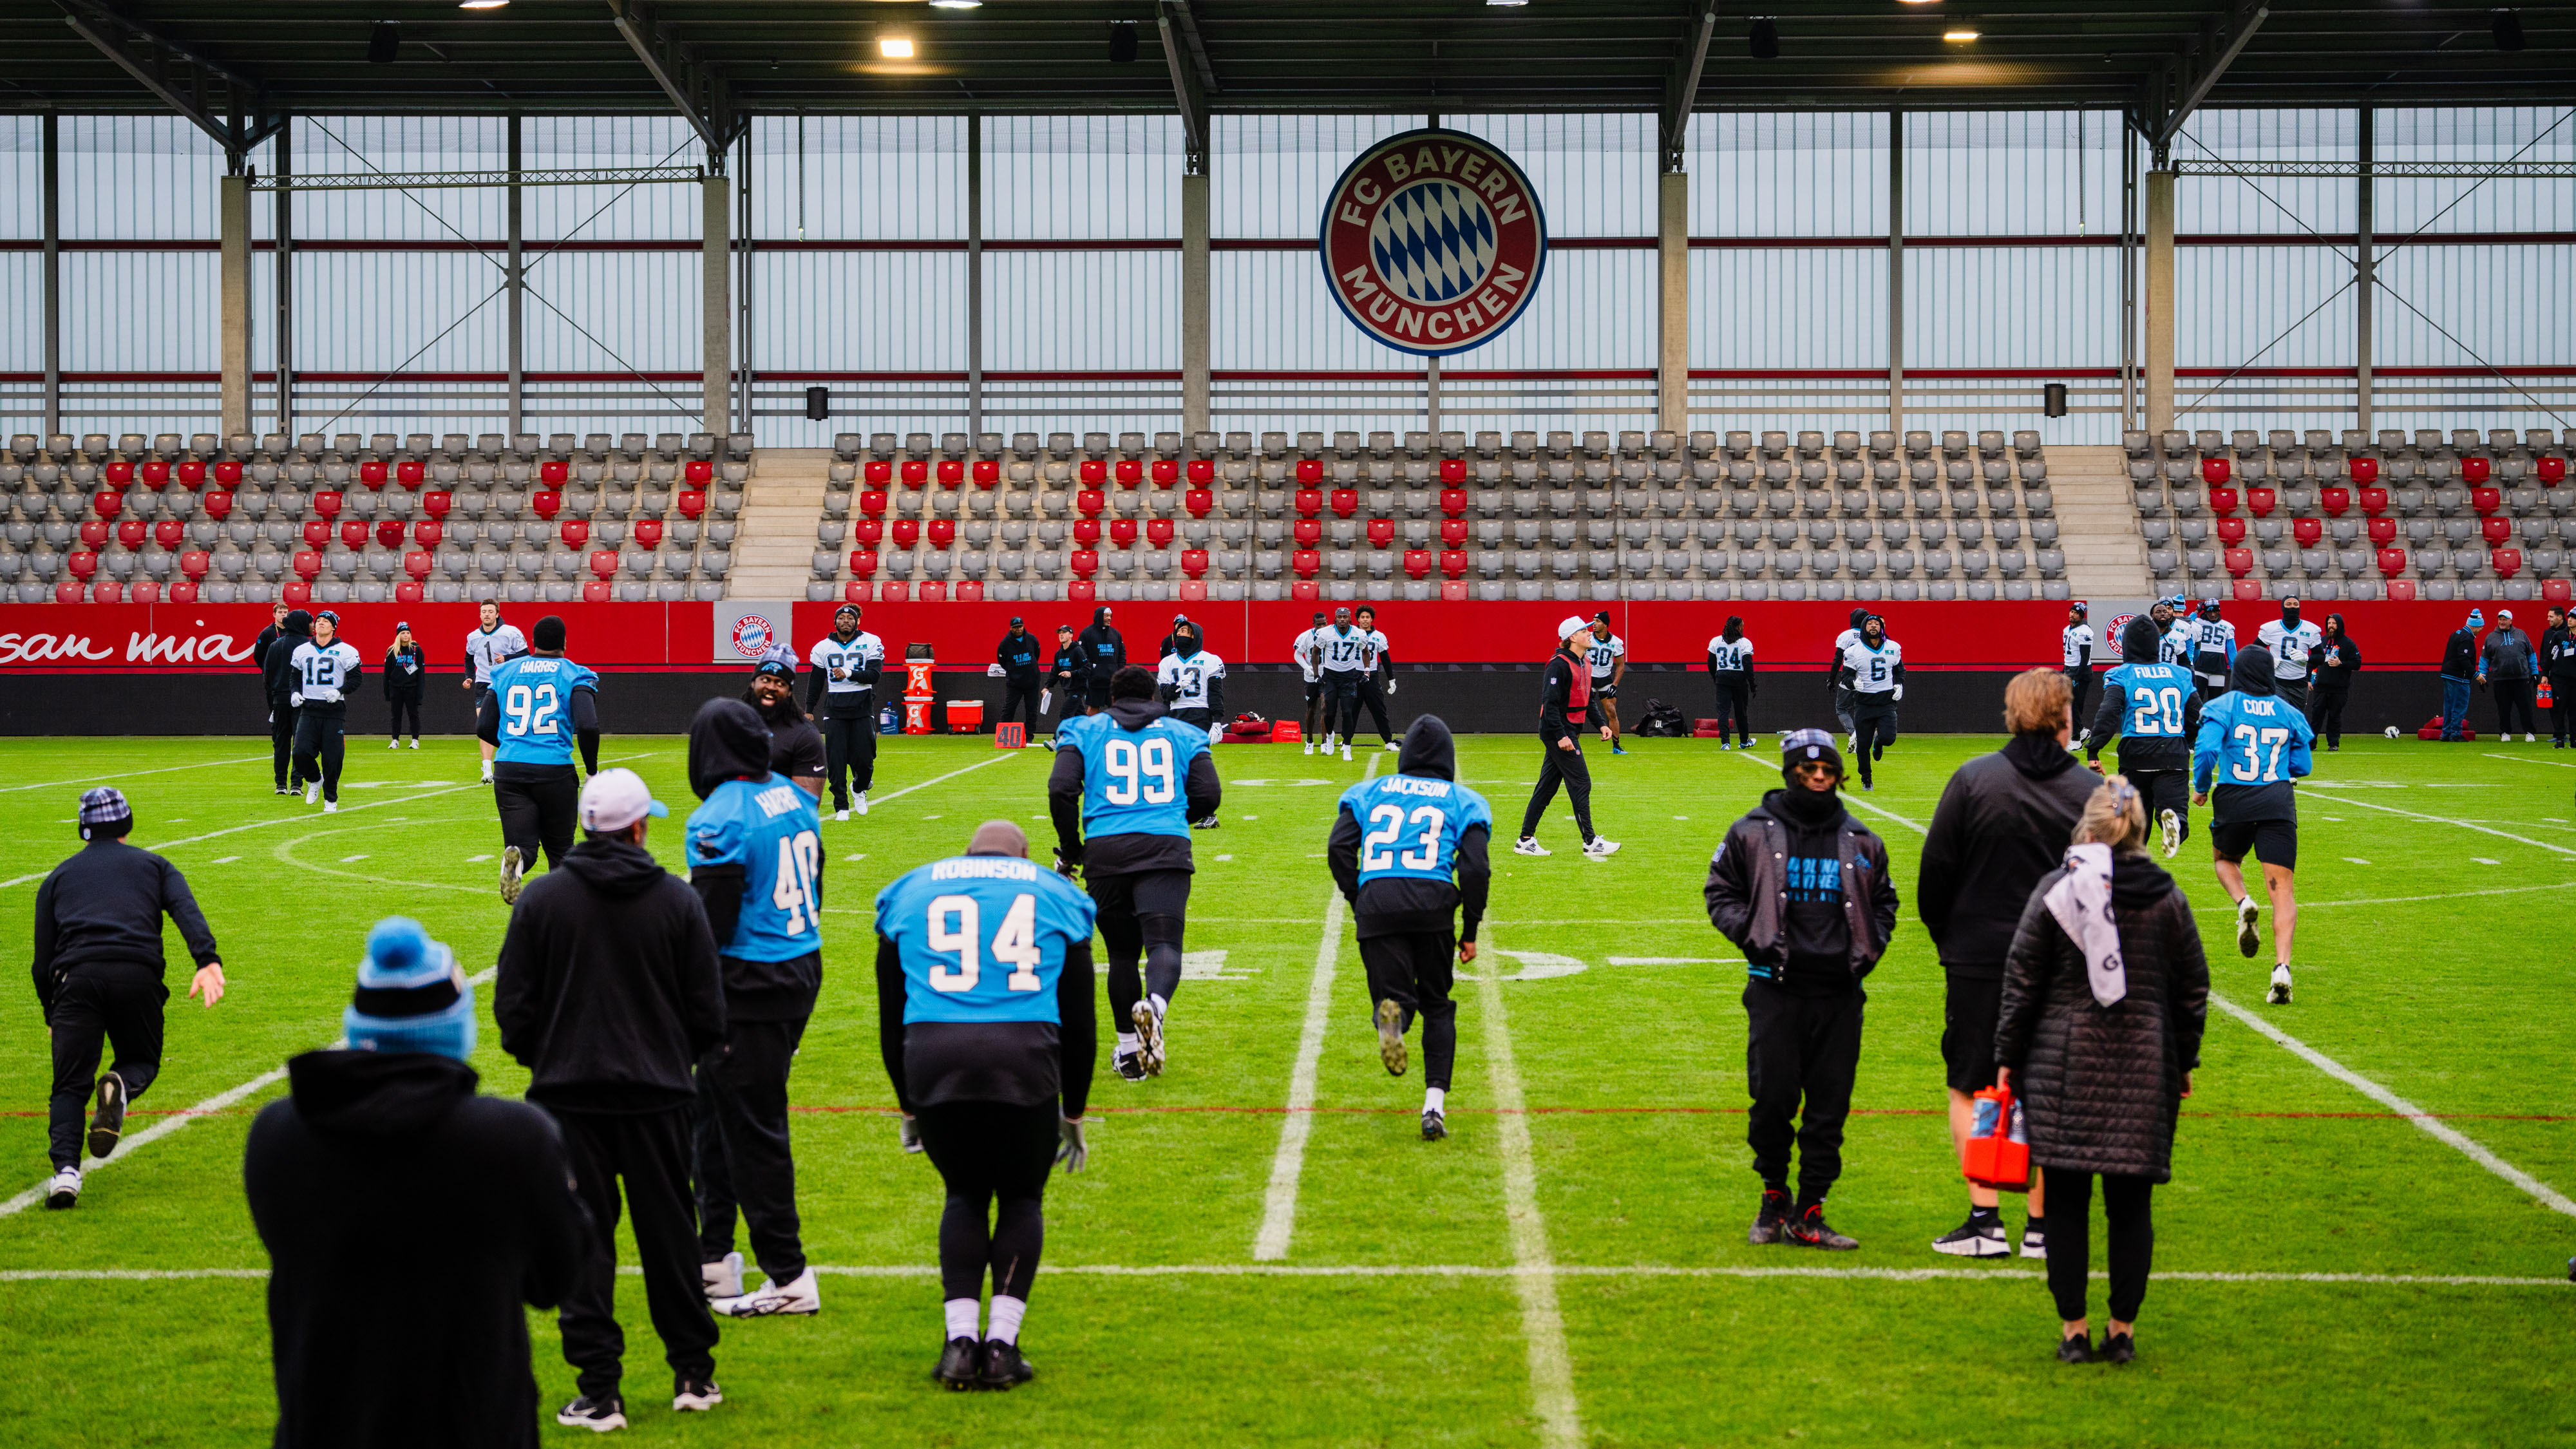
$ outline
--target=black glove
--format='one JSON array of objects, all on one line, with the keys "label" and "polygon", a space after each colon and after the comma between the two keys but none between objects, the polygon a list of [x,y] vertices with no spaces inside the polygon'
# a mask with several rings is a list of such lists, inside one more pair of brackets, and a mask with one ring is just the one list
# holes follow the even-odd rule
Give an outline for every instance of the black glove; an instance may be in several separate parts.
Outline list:
[{"label": "black glove", "polygon": [[1082,1122],[1077,1119],[1060,1119],[1060,1147],[1055,1159],[1069,1173],[1079,1173],[1087,1164],[1087,1149]]}]

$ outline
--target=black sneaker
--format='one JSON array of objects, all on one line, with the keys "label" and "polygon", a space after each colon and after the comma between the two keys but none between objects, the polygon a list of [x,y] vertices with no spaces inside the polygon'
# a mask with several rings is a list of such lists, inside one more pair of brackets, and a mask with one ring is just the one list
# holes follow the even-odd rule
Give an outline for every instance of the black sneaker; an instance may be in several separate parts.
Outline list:
[{"label": "black sneaker", "polygon": [[1034,1378],[1034,1369],[1021,1354],[1015,1343],[989,1340],[982,1345],[980,1369],[978,1381],[984,1388],[1005,1391]]},{"label": "black sneaker", "polygon": [[962,1336],[948,1340],[934,1373],[934,1379],[952,1391],[963,1391],[977,1387],[982,1344],[977,1338]]},{"label": "black sneaker", "polygon": [[583,1395],[560,1409],[556,1415],[556,1421],[560,1426],[585,1428],[595,1432],[607,1432],[627,1428],[627,1419],[623,1413],[622,1399],[615,1395],[594,1396]]},{"label": "black sneaker", "polygon": [[114,1152],[120,1140],[128,1099],[125,1085],[118,1074],[110,1071],[99,1079],[96,1089],[96,1110],[87,1135],[87,1147],[91,1157],[104,1158]]},{"label": "black sneaker", "polygon": [[2096,1360],[2088,1336],[2084,1335],[2075,1335],[2062,1338],[2055,1355],[2061,1363],[2074,1364],[2092,1363]]},{"label": "black sneaker", "polygon": [[1846,1251],[1856,1249],[1859,1245],[1856,1240],[1833,1229],[1824,1221],[1822,1204],[1818,1202],[1792,1216],[1782,1226],[1785,1240],[1794,1245],[1811,1247],[1829,1251]]},{"label": "black sneaker", "polygon": [[711,1379],[694,1381],[683,1378],[676,1381],[672,1409],[676,1412],[707,1411],[724,1402],[720,1387]]},{"label": "black sneaker", "polygon": [[1140,1053],[1131,1051],[1115,1053],[1113,1063],[1116,1074],[1124,1080],[1132,1083],[1145,1081],[1146,1074]]},{"label": "black sneaker", "polygon": [[2133,1361],[2136,1356],[2132,1334],[2106,1333],[2098,1357],[2101,1361],[2116,1364],[2125,1364]]},{"label": "black sneaker", "polygon": [[1981,1221],[1973,1215],[1970,1219],[1932,1242],[1935,1251],[1947,1255],[1980,1258],[2010,1255],[2011,1248],[1999,1217]]},{"label": "black sneaker", "polygon": [[1785,1191],[1765,1188],[1756,1219],[1748,1230],[1747,1241],[1753,1245],[1767,1245],[1782,1242],[1785,1223],[1791,1213],[1791,1200]]},{"label": "black sneaker", "polygon": [[1425,1108],[1421,1117],[1421,1136],[1424,1141],[1440,1141],[1447,1137],[1444,1114],[1440,1109]]}]

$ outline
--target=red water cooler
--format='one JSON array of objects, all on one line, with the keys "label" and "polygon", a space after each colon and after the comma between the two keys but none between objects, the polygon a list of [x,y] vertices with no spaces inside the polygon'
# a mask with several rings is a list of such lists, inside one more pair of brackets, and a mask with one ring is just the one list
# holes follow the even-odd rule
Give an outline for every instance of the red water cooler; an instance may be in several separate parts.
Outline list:
[{"label": "red water cooler", "polygon": [[934,732],[933,716],[936,700],[932,675],[934,662],[927,645],[915,645],[908,649],[905,661],[904,725],[903,732],[908,735],[925,735]]}]

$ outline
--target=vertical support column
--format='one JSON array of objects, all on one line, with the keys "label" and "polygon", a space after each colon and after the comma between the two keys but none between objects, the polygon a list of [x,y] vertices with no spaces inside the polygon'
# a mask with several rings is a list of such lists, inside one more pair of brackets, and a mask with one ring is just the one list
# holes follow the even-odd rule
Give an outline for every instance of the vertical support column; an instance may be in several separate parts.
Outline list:
[{"label": "vertical support column", "polygon": [[2175,317],[2175,172],[2160,169],[2146,173],[2145,279],[2145,427],[2156,434],[2175,428]]},{"label": "vertical support column", "polygon": [[514,438],[524,430],[524,352],[522,187],[519,180],[523,165],[521,116],[513,112],[507,119],[507,162],[510,178],[505,200],[507,249],[505,277],[507,309],[507,397],[508,431]]},{"label": "vertical support column", "polygon": [[737,146],[737,219],[740,236],[736,307],[738,378],[735,389],[735,414],[741,432],[755,432],[752,402],[755,352],[753,298],[756,229],[752,201],[752,136],[747,124]]},{"label": "vertical support column", "polygon": [[50,110],[41,116],[42,305],[45,442],[48,447],[54,434],[62,431],[60,275],[59,151],[58,116]]},{"label": "vertical support column", "polygon": [[[293,192],[282,187],[276,191],[273,216],[274,307],[273,336],[274,415],[278,432],[291,440],[295,435],[294,379]],[[292,177],[291,125],[277,132],[273,142],[273,173],[282,182]]]},{"label": "vertical support column", "polygon": [[984,297],[982,143],[980,113],[967,116],[967,214],[966,343],[968,394],[968,430],[970,435],[983,431],[983,305]]},{"label": "vertical support column", "polygon": [[1203,172],[1181,177],[1181,336],[1183,432],[1188,435],[1209,429],[1212,410],[1211,357],[1211,289],[1210,177]]},{"label": "vertical support column", "polygon": [[702,180],[702,429],[720,438],[730,432],[731,342],[731,256],[729,183],[722,169],[723,151],[714,149],[709,155],[709,175]]},{"label": "vertical support column", "polygon": [[2138,211],[2137,136],[2124,125],[2122,132],[2122,163],[2123,169],[2120,249],[2121,427],[2124,432],[2138,428],[2137,281]]},{"label": "vertical support column", "polygon": [[226,437],[252,431],[250,410],[251,376],[251,300],[250,175],[235,173],[221,177],[219,195],[219,342],[221,381],[221,429]]},{"label": "vertical support column", "polygon": [[2356,344],[2357,426],[2367,439],[2374,431],[2374,328],[2375,282],[2374,229],[2375,217],[2374,140],[2374,109],[2363,105],[2358,114],[2358,164],[2355,340]]},{"label": "vertical support column", "polygon": [[1888,283],[1888,428],[1902,439],[1905,428],[1904,403],[1904,205],[1905,201],[1903,111],[1889,112]]},{"label": "vertical support column", "polygon": [[1689,368],[1688,175],[1676,170],[1659,175],[1658,218],[1659,306],[1658,399],[1658,428],[1684,435],[1689,431],[1688,400]]}]

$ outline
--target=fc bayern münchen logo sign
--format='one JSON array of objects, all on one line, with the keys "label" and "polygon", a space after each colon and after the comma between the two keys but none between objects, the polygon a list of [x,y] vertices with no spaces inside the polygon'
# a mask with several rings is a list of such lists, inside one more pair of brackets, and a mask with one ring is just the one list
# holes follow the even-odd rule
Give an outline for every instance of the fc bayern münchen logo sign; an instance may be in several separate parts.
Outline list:
[{"label": "fc bayern m\u00fcnchen logo sign", "polygon": [[1356,158],[1335,182],[1323,220],[1319,251],[1333,298],[1354,324],[1387,347],[1426,356],[1450,355],[1490,342],[1523,313],[1535,292],[1546,257],[1545,219],[1527,177],[1506,153],[1473,135],[1434,127],[1385,138]]}]

